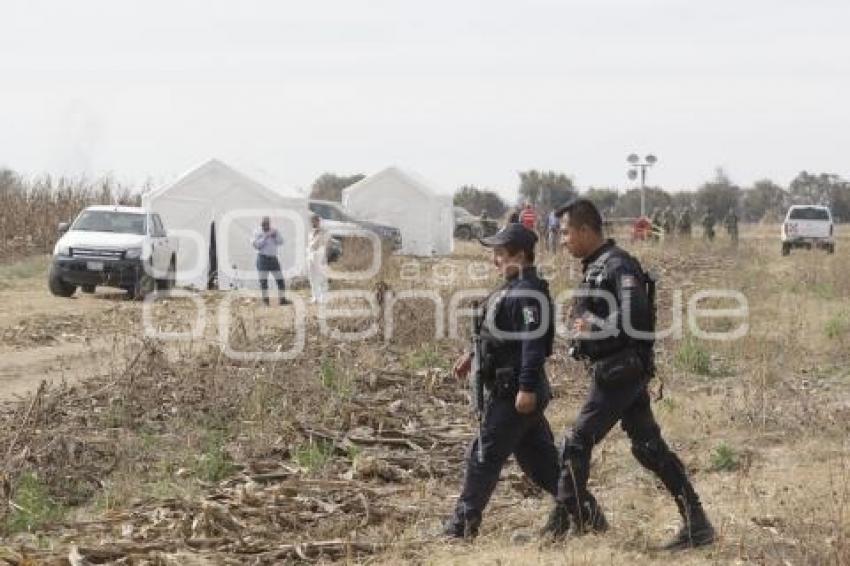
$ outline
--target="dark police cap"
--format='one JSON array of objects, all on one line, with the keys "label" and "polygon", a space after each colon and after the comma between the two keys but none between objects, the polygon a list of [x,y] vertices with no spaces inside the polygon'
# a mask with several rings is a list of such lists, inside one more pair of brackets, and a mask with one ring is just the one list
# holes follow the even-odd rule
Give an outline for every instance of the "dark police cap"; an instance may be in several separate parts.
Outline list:
[{"label": "dark police cap", "polygon": [[509,245],[524,249],[533,249],[538,239],[535,233],[520,224],[510,223],[497,233],[489,237],[479,239],[480,243],[487,247],[504,246]]}]

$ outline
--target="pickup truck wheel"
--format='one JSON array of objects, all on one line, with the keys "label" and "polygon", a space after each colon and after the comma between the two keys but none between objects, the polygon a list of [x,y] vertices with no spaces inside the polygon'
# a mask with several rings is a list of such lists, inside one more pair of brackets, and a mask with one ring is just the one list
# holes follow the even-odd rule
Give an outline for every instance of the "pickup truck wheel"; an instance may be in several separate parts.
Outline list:
[{"label": "pickup truck wheel", "polygon": [[790,244],[783,243],[782,246],[782,254],[783,256],[787,256],[790,254],[791,248]]},{"label": "pickup truck wheel", "polygon": [[468,240],[472,239],[472,232],[469,226],[461,226],[456,229],[455,234],[456,238],[464,240]]},{"label": "pickup truck wheel", "polygon": [[51,266],[48,273],[48,286],[50,291],[54,296],[67,298],[72,296],[76,290],[76,286],[63,281],[52,265]]},{"label": "pickup truck wheel", "polygon": [[148,294],[153,293],[156,289],[156,280],[143,270],[136,285],[132,290],[132,297],[137,300],[143,300]]},{"label": "pickup truck wheel", "polygon": [[87,294],[91,294],[95,293],[96,287],[95,285],[84,285],[80,287],[82,292]]}]

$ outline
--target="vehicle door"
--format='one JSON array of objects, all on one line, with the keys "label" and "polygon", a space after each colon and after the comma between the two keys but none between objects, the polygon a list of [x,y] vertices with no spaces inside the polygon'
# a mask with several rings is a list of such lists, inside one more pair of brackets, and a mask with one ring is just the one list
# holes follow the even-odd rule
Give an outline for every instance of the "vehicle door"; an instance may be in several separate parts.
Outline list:
[{"label": "vehicle door", "polygon": [[159,279],[164,278],[168,270],[171,257],[171,251],[166,233],[159,214],[151,214],[149,218],[149,235],[152,253],[152,264],[154,268],[154,277]]}]

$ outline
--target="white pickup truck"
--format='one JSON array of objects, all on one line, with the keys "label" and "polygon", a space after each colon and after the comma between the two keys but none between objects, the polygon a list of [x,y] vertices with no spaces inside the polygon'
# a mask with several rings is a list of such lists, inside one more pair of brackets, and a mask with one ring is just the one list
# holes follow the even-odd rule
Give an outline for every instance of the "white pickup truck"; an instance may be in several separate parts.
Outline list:
[{"label": "white pickup truck", "polygon": [[821,248],[832,254],[835,248],[834,233],[834,226],[830,210],[827,206],[807,205],[795,205],[790,207],[781,228],[782,255],[789,255],[792,248],[797,247],[803,247],[808,249]]},{"label": "white pickup truck", "polygon": [[55,246],[47,283],[52,294],[61,297],[71,297],[79,286],[84,293],[93,293],[98,285],[124,288],[133,298],[141,298],[156,289],[170,289],[174,283],[177,249],[177,239],[169,237],[159,215],[138,207],[112,206],[90,206],[83,210],[71,224],[63,223],[59,225],[60,238]]}]

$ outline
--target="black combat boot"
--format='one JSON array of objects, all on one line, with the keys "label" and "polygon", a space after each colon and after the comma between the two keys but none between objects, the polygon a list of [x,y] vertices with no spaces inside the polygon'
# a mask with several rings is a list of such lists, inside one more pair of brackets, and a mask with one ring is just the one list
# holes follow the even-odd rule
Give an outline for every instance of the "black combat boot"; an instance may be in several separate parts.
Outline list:
[{"label": "black combat boot", "polygon": [[575,524],[574,529],[575,534],[579,535],[590,533],[600,534],[606,532],[609,527],[607,521],[603,512],[595,500],[591,498],[584,501],[578,513],[574,513],[572,518]]},{"label": "black combat boot", "polygon": [[441,536],[453,539],[472,539],[477,536],[481,522],[481,516],[476,513],[466,513],[461,507],[459,503],[452,517],[444,524],[441,532]]},{"label": "black combat boot", "polygon": [[672,540],[663,547],[664,550],[675,551],[712,544],[715,540],[715,532],[698,499],[694,502],[688,503],[683,498],[677,497],[676,502],[683,522],[682,526]]},{"label": "black combat boot", "polygon": [[571,522],[569,512],[566,506],[562,504],[556,504],[551,511],[546,524],[540,533],[541,536],[551,538],[556,540],[565,537],[569,531]]}]

